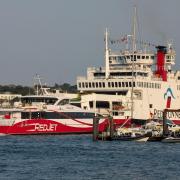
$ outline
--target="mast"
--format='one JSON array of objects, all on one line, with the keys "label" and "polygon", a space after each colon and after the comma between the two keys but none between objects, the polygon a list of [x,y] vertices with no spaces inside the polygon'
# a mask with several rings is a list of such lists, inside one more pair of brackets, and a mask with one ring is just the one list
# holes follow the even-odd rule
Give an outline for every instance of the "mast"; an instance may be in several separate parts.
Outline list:
[{"label": "mast", "polygon": [[105,67],[106,65],[105,70],[105,76],[107,80],[109,77],[109,56],[108,41],[108,31],[106,27],[105,38]]},{"label": "mast", "polygon": [[[39,85],[41,90],[42,90],[42,85],[40,76],[37,74],[36,75],[34,78],[35,83],[34,84],[36,87],[36,95],[39,95]],[[37,85],[36,82],[36,81],[38,81]]]},{"label": "mast", "polygon": [[134,6],[134,12],[133,21],[133,25],[132,40],[132,56],[133,54],[132,61],[132,81],[131,96],[131,119],[133,119],[134,107],[134,101],[133,97],[134,87],[134,64],[135,56],[134,58],[135,54],[134,56],[136,49],[136,15],[137,17],[136,12],[137,14],[136,9],[137,11],[136,6]]}]

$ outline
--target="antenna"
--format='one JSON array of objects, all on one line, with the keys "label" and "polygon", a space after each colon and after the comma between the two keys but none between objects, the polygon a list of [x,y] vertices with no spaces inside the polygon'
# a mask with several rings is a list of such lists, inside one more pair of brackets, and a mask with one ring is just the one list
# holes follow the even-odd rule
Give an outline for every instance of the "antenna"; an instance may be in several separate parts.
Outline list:
[{"label": "antenna", "polygon": [[107,80],[109,77],[109,56],[108,41],[108,31],[106,27],[105,36],[105,61],[106,69],[105,67],[106,72],[105,70],[105,76]]},{"label": "antenna", "polygon": [[[36,95],[39,95],[39,84],[40,86],[41,91],[42,89],[42,85],[41,81],[42,77],[41,79],[40,75],[36,74],[34,78],[34,86],[36,86]],[[36,82],[36,81],[38,81],[37,85]]]}]

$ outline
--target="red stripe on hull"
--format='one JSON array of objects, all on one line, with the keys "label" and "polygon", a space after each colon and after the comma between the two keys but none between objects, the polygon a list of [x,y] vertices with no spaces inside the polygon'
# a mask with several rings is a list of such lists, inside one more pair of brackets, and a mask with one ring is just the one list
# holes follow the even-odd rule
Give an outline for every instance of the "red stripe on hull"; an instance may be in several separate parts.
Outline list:
[{"label": "red stripe on hull", "polygon": [[172,120],[176,125],[180,125],[180,120]]},{"label": "red stripe on hull", "polygon": [[[39,119],[37,120],[28,120],[21,122],[15,124],[11,126],[0,126],[0,133],[9,134],[20,134],[24,135],[36,134],[63,134],[82,133],[91,133],[93,129],[93,120],[92,123],[89,127],[74,127],[69,124],[62,124],[62,123],[50,120],[47,120]],[[99,130],[100,132],[104,131],[107,125],[107,120],[104,120],[103,122],[99,124]],[[83,123],[82,124],[83,126]]]}]

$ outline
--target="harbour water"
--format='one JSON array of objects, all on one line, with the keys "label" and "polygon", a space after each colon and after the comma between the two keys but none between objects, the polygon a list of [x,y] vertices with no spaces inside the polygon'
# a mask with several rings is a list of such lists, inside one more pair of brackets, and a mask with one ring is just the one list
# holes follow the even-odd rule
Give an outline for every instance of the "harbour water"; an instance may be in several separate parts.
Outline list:
[{"label": "harbour water", "polygon": [[179,168],[180,160],[180,144],[172,144],[156,142],[146,142],[146,143],[114,141],[104,141],[92,142],[92,135],[58,135],[54,136],[5,136],[0,137],[0,179],[5,180],[17,179],[18,180],[32,179],[43,180],[86,180],[106,180],[133,179],[137,180],[166,179],[180,179],[180,174]]}]

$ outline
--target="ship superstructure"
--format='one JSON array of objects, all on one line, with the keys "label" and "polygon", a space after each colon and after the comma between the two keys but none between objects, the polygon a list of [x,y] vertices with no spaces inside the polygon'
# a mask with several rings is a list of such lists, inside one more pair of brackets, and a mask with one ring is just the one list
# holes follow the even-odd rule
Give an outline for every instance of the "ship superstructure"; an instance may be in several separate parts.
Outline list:
[{"label": "ship superstructure", "polygon": [[[91,67],[87,69],[87,77],[77,77],[77,86],[82,95],[81,97],[82,107],[89,109],[96,109],[94,110],[105,114],[109,113],[113,115],[115,119],[124,120],[128,119],[141,120],[146,120],[150,118],[162,118],[162,111],[166,108],[180,109],[180,71],[173,71],[173,65],[175,65],[175,51],[171,43],[168,43],[167,46],[156,46],[156,51],[154,52],[146,49],[138,50],[134,44],[133,49],[127,49],[114,52],[110,49],[108,45],[110,42],[108,35],[108,31],[106,29],[105,38],[105,67],[95,68],[97,67]],[[169,118],[180,124],[180,114],[169,114]],[[132,34],[132,41],[136,42]]]}]

